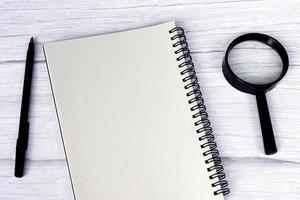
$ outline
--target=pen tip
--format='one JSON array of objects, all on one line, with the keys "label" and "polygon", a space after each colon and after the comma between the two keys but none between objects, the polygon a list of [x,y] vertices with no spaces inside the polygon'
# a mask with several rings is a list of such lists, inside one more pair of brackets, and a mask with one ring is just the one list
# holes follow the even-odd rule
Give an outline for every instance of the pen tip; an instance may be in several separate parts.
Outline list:
[{"label": "pen tip", "polygon": [[31,36],[30,43],[33,43],[34,42],[34,38],[32,37]]}]

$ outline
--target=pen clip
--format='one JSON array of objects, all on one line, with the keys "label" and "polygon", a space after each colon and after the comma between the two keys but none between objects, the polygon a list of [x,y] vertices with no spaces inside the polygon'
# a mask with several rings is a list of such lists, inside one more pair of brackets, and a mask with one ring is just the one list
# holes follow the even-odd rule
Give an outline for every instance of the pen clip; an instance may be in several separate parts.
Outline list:
[{"label": "pen clip", "polygon": [[17,142],[16,147],[18,149],[22,149],[26,150],[28,146],[28,142],[29,130],[29,122],[26,121],[21,127],[21,129],[19,130],[22,134],[17,138]]},{"label": "pen clip", "polygon": [[25,161],[25,154],[28,146],[28,142],[29,122],[25,122],[23,126],[21,126],[21,130],[18,130],[22,132],[22,137],[19,137],[17,140],[16,150],[15,167],[15,177],[21,178],[22,177],[23,177]]}]

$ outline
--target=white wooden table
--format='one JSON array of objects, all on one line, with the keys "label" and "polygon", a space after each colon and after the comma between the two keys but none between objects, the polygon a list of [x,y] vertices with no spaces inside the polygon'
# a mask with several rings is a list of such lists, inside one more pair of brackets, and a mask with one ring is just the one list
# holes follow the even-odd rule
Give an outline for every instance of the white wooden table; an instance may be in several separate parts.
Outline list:
[{"label": "white wooden table", "polygon": [[[206,103],[231,190],[231,194],[225,199],[246,200],[300,199],[300,67],[300,2],[296,0],[277,1],[273,0],[219,0],[215,1],[183,0],[170,0],[166,1],[152,0],[147,1],[129,0],[123,1],[117,0],[103,1],[95,0],[75,1],[1,0],[0,5],[0,200],[72,200],[73,196],[53,101],[42,48],[43,43],[53,41],[105,33],[136,28],[172,20],[176,20],[177,24],[185,28],[202,90]],[[287,49],[290,57],[290,68],[287,75],[277,87],[268,94],[269,105],[279,152],[272,156],[264,156],[256,104],[254,96],[244,94],[232,88],[224,79],[221,69],[221,64],[225,50],[230,41],[240,34],[254,31],[269,34],[281,41]],[[14,167],[15,145],[18,129],[25,57],[27,44],[31,35],[36,36],[37,46],[37,54],[34,74],[32,104],[30,112],[30,139],[27,153],[26,174],[24,178],[18,179],[13,176]]]}]

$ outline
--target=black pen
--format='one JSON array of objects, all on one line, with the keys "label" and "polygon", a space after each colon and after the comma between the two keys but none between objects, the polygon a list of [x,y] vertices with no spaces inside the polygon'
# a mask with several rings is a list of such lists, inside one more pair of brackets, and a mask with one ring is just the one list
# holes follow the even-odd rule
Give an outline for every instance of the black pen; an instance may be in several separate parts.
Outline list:
[{"label": "black pen", "polygon": [[31,91],[32,75],[34,60],[34,43],[33,36],[30,40],[27,52],[24,79],[23,92],[21,108],[19,127],[19,129],[16,147],[15,169],[15,176],[18,177],[22,177],[23,175],[25,158],[25,154],[27,149],[28,144],[29,128],[28,116],[29,112],[30,96]]}]

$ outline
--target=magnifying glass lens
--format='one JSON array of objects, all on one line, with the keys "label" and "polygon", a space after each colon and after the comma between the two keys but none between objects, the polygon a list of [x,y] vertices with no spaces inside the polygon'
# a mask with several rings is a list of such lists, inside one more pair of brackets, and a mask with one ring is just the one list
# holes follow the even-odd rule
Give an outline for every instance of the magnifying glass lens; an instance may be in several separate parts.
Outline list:
[{"label": "magnifying glass lens", "polygon": [[252,84],[259,85],[271,83],[279,78],[283,69],[282,61],[278,55],[276,51],[275,51],[270,47],[266,45],[256,41],[246,41],[236,45],[230,52],[228,57],[228,61],[232,71],[238,77],[244,81]]}]

